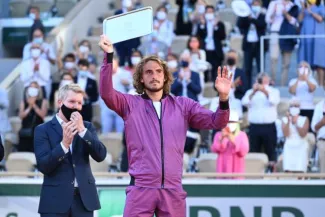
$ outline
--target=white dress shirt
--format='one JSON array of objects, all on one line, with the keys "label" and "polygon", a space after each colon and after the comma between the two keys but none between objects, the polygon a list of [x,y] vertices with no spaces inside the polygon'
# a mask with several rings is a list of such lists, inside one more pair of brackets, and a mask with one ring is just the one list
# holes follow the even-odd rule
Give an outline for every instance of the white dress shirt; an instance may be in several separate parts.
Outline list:
[{"label": "white dress shirt", "polygon": [[[300,109],[313,110],[314,108],[314,92],[309,92],[309,88],[307,82],[305,81],[301,81],[299,80],[297,85],[295,97],[296,97],[299,99],[300,105]],[[289,81],[289,87],[293,86],[297,81],[297,78],[295,78]],[[311,77],[310,76],[309,81],[317,87],[318,85],[315,79]]]},{"label": "white dress shirt", "polygon": [[168,20],[163,21],[160,25],[160,27],[159,24],[159,23],[156,19],[154,22],[155,27],[156,26],[159,26],[157,31],[158,32],[157,39],[162,42],[163,42],[169,47],[171,47],[174,37],[175,37],[174,32],[174,26],[173,22],[172,22]]},{"label": "white dress shirt", "polygon": [[[36,81],[40,86],[46,86],[49,84],[50,80],[51,73],[50,70],[50,63],[47,59],[38,58],[37,60],[31,59],[26,60],[22,62],[21,67],[20,79],[21,79],[24,84],[24,87],[27,87],[32,81]],[[34,72],[34,68],[35,64],[39,64],[39,70]]]},{"label": "white dress shirt", "polygon": [[161,118],[161,102],[153,102],[153,104],[159,119]]},{"label": "white dress shirt", "polygon": [[[64,146],[63,142],[60,143],[63,150],[66,155],[69,151],[69,149]],[[85,135],[87,131],[87,128],[85,128],[82,132],[78,133],[81,138],[83,138]],[[58,115],[57,113],[56,116],[56,117],[61,126],[62,126],[62,125],[64,122]],[[72,154],[73,148],[72,146],[72,142],[69,147],[70,148],[71,156]],[[77,179],[75,178],[74,186],[77,187],[78,187]]]},{"label": "white dress shirt", "polygon": [[[268,7],[266,15],[266,19],[265,17],[267,23],[270,24],[270,28],[271,32],[279,32],[280,29],[283,21],[284,19],[283,10],[289,11],[293,5],[294,4],[290,1],[286,3],[285,8],[284,5],[285,0],[274,0],[276,1],[271,1]],[[272,18],[275,8],[276,8],[276,11],[274,17]],[[291,20],[290,23],[292,22]]]},{"label": "white dress shirt", "polygon": [[215,22],[214,20],[212,21],[207,21],[206,27],[207,29],[207,36],[205,40],[206,44],[206,50],[213,51],[215,50],[214,35],[214,30],[218,28],[217,26],[215,27]]},{"label": "white dress shirt", "polygon": [[77,79],[77,83],[81,88],[84,92],[86,89],[88,77],[86,76],[82,76],[78,75]]},{"label": "white dress shirt", "polygon": [[[41,55],[41,58],[48,60],[47,53],[48,52],[50,58],[52,59],[56,59],[56,56],[54,52],[53,46],[45,42],[41,44],[41,48],[42,47],[44,51]],[[31,47],[33,43],[31,42],[25,45],[23,49],[23,60],[27,60],[32,58],[30,53]]]},{"label": "white dress shirt", "polygon": [[322,99],[315,107],[314,112],[312,120],[311,125],[312,130],[316,133],[317,133],[317,139],[321,138],[325,139],[325,126],[323,126],[316,132],[315,127],[324,116],[325,109],[325,101],[323,100]]},{"label": "white dress shirt", "polygon": [[263,92],[259,91],[258,91],[253,95],[252,99],[249,98],[252,93],[253,93],[253,89],[251,89],[247,91],[242,99],[242,104],[248,108],[248,119],[249,123],[256,124],[268,124],[273,123],[276,121],[277,117],[277,106],[280,101],[280,94],[279,90],[270,86],[267,86],[265,87],[268,92],[268,98]]}]

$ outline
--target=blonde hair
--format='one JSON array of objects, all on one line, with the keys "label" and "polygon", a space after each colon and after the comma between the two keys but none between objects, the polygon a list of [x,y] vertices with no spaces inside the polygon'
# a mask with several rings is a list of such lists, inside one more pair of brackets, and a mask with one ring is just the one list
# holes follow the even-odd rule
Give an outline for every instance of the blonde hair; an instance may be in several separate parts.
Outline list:
[{"label": "blonde hair", "polygon": [[133,84],[135,89],[138,94],[143,94],[145,89],[145,87],[143,83],[141,81],[145,64],[149,62],[149,61],[153,61],[159,64],[163,70],[164,74],[164,79],[163,92],[164,94],[168,94],[170,93],[171,85],[172,84],[174,79],[172,74],[168,69],[168,67],[166,63],[156,56],[150,56],[143,58],[139,64],[137,65],[136,70],[133,76]]},{"label": "blonde hair", "polygon": [[70,84],[63,86],[59,89],[58,95],[58,99],[60,100],[64,100],[65,99],[68,92],[69,91],[73,91],[75,93],[84,95],[85,93],[78,84],[71,83],[73,84]]}]

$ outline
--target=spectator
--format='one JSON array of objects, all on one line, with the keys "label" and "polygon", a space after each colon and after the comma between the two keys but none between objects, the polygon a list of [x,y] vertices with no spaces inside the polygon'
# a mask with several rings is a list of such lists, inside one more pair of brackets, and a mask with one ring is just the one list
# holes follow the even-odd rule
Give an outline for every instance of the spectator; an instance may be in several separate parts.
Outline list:
[{"label": "spectator", "polygon": [[[102,133],[114,132],[113,131],[115,125],[115,131],[121,133],[124,131],[124,122],[122,118],[115,112],[109,109],[105,104],[103,100],[100,100],[101,112]],[[118,66],[118,60],[114,58],[113,63],[113,88],[118,91],[122,93],[128,93],[130,86],[132,83],[132,78],[130,73],[122,68]]]},{"label": "spectator", "polygon": [[[280,49],[282,53],[283,59],[282,69],[281,74],[281,86],[286,86],[287,84],[288,77],[288,73],[290,66],[291,59],[292,53],[297,43],[297,39],[280,39],[279,42]],[[284,19],[280,28],[279,34],[282,35],[297,35],[298,33],[298,29],[299,23],[297,19],[298,17],[299,12],[299,8],[297,5],[293,4],[289,10],[290,11],[283,11]],[[291,4],[290,0],[289,1],[285,1],[285,4]]]},{"label": "spectator", "polygon": [[92,104],[97,101],[99,96],[97,84],[96,80],[93,80],[90,75],[89,68],[89,63],[86,59],[82,59],[78,61],[78,67],[79,69],[77,77],[75,79],[75,83],[77,83],[85,93],[84,99],[84,103],[82,107],[82,111],[80,112],[82,116],[84,121],[88,121],[91,122],[93,114],[92,113]]},{"label": "spectator", "polygon": [[133,50],[129,61],[130,63],[131,61],[131,65],[125,67],[125,70],[129,71],[131,74],[132,76],[136,70],[136,67],[140,61],[141,61],[143,57],[142,53],[138,50]]},{"label": "spectator", "polygon": [[89,40],[82,40],[76,47],[77,58],[78,60],[82,59],[86,59],[89,63],[89,72],[91,72],[91,74],[95,74],[96,73],[97,61],[96,56],[92,53],[92,49],[91,44]]},{"label": "spectator", "polygon": [[[59,89],[64,86],[69,84],[74,83],[74,77],[71,73],[65,72],[61,75],[60,85],[59,83]],[[54,109],[56,111],[58,111],[59,107],[58,100],[58,92],[59,92],[57,89],[54,95],[54,106],[55,104]]]},{"label": "spectator", "polygon": [[[299,99],[300,103],[300,115],[308,118],[309,123],[311,123],[313,115],[314,109],[314,93],[316,89],[317,85],[316,81],[312,76],[311,72],[312,73],[310,65],[307,62],[303,61],[299,64],[299,67],[297,71],[298,77],[291,80],[290,79],[289,86],[289,92],[294,96]],[[311,133],[311,129],[310,127],[310,131]]]},{"label": "spectator", "polygon": [[[125,66],[125,64],[127,61],[129,66],[130,64],[131,66],[130,57],[133,49],[138,49],[138,48],[140,44],[140,38],[136,38],[132,39],[114,44],[114,46],[119,57],[119,65],[121,66]],[[132,1],[133,0],[121,0],[122,4],[122,8],[116,11],[115,14],[116,15],[128,12],[134,9],[134,7]]]},{"label": "spectator", "polygon": [[1,88],[0,89],[0,137],[1,135],[4,140],[5,136],[5,132],[6,133],[11,131],[11,125],[9,121],[8,114],[9,102],[8,95],[5,89]]},{"label": "spectator", "polygon": [[23,60],[27,60],[32,58],[30,51],[32,46],[37,45],[38,45],[41,51],[41,53],[40,57],[43,59],[48,60],[51,64],[55,64],[56,60],[56,56],[53,49],[52,45],[49,44],[44,41],[44,32],[40,29],[35,29],[32,33],[33,36],[32,41],[26,44],[23,49]]},{"label": "spectator", "polygon": [[22,152],[34,152],[34,128],[40,124],[44,123],[44,118],[46,117],[48,109],[48,104],[47,100],[43,97],[43,93],[40,86],[37,82],[32,82],[29,86],[25,88],[24,93],[24,98],[20,105],[19,112],[19,116],[22,121],[22,127],[19,132],[19,145],[18,150]]},{"label": "spectator", "polygon": [[187,53],[183,53],[181,57],[181,67],[179,71],[174,73],[173,76],[175,80],[171,87],[171,92],[176,96],[182,96],[190,98],[196,101],[198,101],[198,94],[200,94],[202,90],[200,84],[200,78],[198,73],[191,70],[189,66],[190,66],[191,59],[189,54]]},{"label": "spectator", "polygon": [[247,80],[246,75],[242,69],[236,67],[237,62],[238,58],[236,51],[232,50],[230,50],[227,54],[226,60],[228,71],[229,72],[231,72],[233,81],[232,82],[232,88],[234,91],[235,98],[236,98],[241,100],[245,93],[247,89]]},{"label": "spectator", "polygon": [[242,99],[242,104],[248,108],[248,121],[250,125],[249,127],[250,147],[251,152],[262,152],[262,143],[268,156],[270,162],[274,162],[276,158],[275,157],[275,148],[277,141],[277,135],[275,122],[277,118],[277,106],[280,101],[280,94],[279,90],[269,85],[270,83],[270,79],[268,75],[264,73],[260,73],[257,78],[257,82],[253,86],[253,88],[247,91]]},{"label": "spectator", "polygon": [[245,173],[245,157],[249,150],[249,144],[247,134],[243,131],[240,130],[239,120],[239,116],[235,111],[231,110],[228,124],[226,128],[222,129],[222,131],[216,133],[211,149],[212,152],[216,152],[218,154],[217,165],[217,173]]},{"label": "spectator", "polygon": [[168,20],[167,13],[168,13],[167,8],[161,6],[157,8],[157,10],[154,22],[154,28],[157,32],[157,37],[158,41],[160,41],[164,43],[170,48],[172,44],[172,42],[174,38],[174,25],[172,21]]},{"label": "spectator", "polygon": [[289,111],[286,117],[283,117],[282,122],[282,129],[285,139],[284,147],[283,152],[283,168],[285,172],[307,172],[308,161],[309,145],[305,137],[306,137],[309,127],[309,123],[308,118],[300,115],[299,101],[296,98],[295,100],[291,100],[290,105]]},{"label": "spectator", "polygon": [[24,88],[25,87],[29,86],[32,81],[36,81],[40,86],[42,90],[42,95],[46,99],[48,95],[49,96],[51,85],[50,77],[51,75],[50,68],[50,64],[48,60],[41,57],[41,46],[37,44],[32,44],[29,51],[31,58],[27,59],[22,62],[21,69],[20,78],[24,84]]},{"label": "spectator", "polygon": [[[284,11],[288,12],[295,5],[289,0],[275,0],[271,1],[268,7],[265,19],[266,19],[267,24],[270,24],[271,38],[269,43],[270,45],[271,69],[272,81],[276,82],[277,67],[278,61],[280,54],[280,50],[279,41],[278,37],[280,33],[280,29],[283,22],[288,13],[284,13]],[[282,77],[285,77],[288,73],[291,53],[285,52],[282,55]],[[285,82],[282,79],[281,83]]]},{"label": "spectator", "polygon": [[197,0],[196,4],[195,5],[195,11],[191,14],[192,30],[192,35],[196,35],[198,30],[198,27],[202,19],[204,19],[205,9],[206,5],[207,7],[207,2],[204,0]]},{"label": "spectator", "polygon": [[320,173],[324,173],[325,171],[325,100],[321,100],[315,107],[315,108],[312,120],[311,125],[312,130],[317,134],[317,141],[316,145],[318,149],[319,159]]},{"label": "spectator", "polygon": [[[251,8],[252,12],[251,16],[247,17],[239,17],[237,24],[240,30],[244,37],[242,45],[242,49],[244,52],[244,68],[246,72],[247,78],[247,87],[252,87],[252,80],[254,76],[253,73],[253,61],[255,58],[256,64],[256,71],[259,72],[260,70],[260,40],[261,36],[265,35],[267,25],[265,21],[265,14],[262,8],[260,0],[254,0]],[[264,42],[264,52],[268,48]]]},{"label": "spectator", "polygon": [[168,53],[167,60],[167,64],[169,71],[173,74],[178,71],[178,56],[176,54],[170,53],[169,55]]},{"label": "spectator", "polygon": [[209,76],[206,71],[205,77],[205,81],[214,81],[217,75],[216,73],[217,67],[222,65],[222,62],[224,58],[222,46],[222,42],[226,37],[225,26],[223,22],[219,20],[219,19],[215,14],[215,10],[213,6],[206,6],[205,18],[201,20],[198,30],[198,36],[202,39],[204,39],[204,44],[203,46],[206,52],[207,60],[212,66],[211,75]]},{"label": "spectator", "polygon": [[32,26],[31,25],[30,34],[30,40],[32,40],[33,36],[33,34],[34,30],[39,29],[44,33],[45,33],[45,28],[40,18],[40,11],[39,7],[35,6],[31,6],[29,10],[29,18],[31,18],[34,22]]},{"label": "spectator", "polygon": [[[325,8],[323,4],[321,4],[321,0],[306,1],[306,4],[302,4],[302,8],[301,12],[299,16],[299,20],[302,24],[300,34],[303,35],[325,35],[325,23],[324,19],[325,15]],[[320,86],[324,86],[324,82],[325,58],[323,57],[323,53],[325,45],[325,38],[305,38],[300,40],[300,44],[298,58],[299,61],[307,61],[312,67],[316,69],[318,76],[318,83]]]},{"label": "spectator", "polygon": [[155,30],[153,30],[152,34],[146,37],[146,39],[144,43],[143,42],[139,48],[139,51],[145,56],[154,55],[158,56],[163,59],[165,60],[168,54],[168,47],[165,43],[158,40],[158,32]]},{"label": "spectator", "polygon": [[178,35],[190,35],[192,31],[192,24],[190,19],[191,13],[192,13],[194,9],[194,5],[196,4],[197,0],[176,0],[176,4],[180,7],[179,8],[176,19],[176,28],[175,33]]},{"label": "spectator", "polygon": [[72,53],[69,53],[65,55],[62,60],[58,60],[58,67],[60,71],[60,75],[62,75],[64,73],[69,73],[74,76],[76,76],[77,72],[76,60],[76,56]]}]

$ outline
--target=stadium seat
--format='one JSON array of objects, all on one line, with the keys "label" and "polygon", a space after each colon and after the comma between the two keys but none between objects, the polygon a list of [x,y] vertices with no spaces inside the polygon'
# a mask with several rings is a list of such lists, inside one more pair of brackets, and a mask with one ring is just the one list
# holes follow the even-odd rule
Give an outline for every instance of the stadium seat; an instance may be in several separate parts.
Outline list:
[{"label": "stadium seat", "polygon": [[211,172],[215,173],[216,171],[216,164],[218,156],[216,153],[207,153],[200,155],[200,156],[197,161],[197,164],[199,172]]},{"label": "stadium seat", "polygon": [[13,17],[25,17],[27,16],[27,12],[29,7],[31,3],[31,0],[10,0],[9,4],[10,10],[10,16]]},{"label": "stadium seat", "polygon": [[176,36],[173,41],[171,47],[172,53],[174,53],[178,55],[180,55],[185,49],[187,45],[187,42],[189,38],[189,36]]},{"label": "stadium seat", "polygon": [[112,158],[111,154],[107,153],[107,155],[104,161],[100,162],[95,161],[90,155],[90,158],[89,159],[91,168],[92,170],[92,172],[108,172],[110,164],[112,163]]},{"label": "stadium seat", "polygon": [[10,116],[9,121],[10,121],[13,133],[17,134],[18,136],[19,129],[20,131],[22,124],[22,122],[20,118],[21,117],[15,116],[11,117]]},{"label": "stadium seat", "polygon": [[123,140],[123,135],[120,133],[107,133],[105,134],[100,134],[99,136],[99,140],[104,144],[107,149],[107,152],[111,154],[112,160],[112,164],[116,166],[120,158],[123,149],[122,138]]},{"label": "stadium seat", "polygon": [[18,144],[19,140],[18,135],[14,133],[10,132],[5,134],[4,143],[5,155],[4,159],[7,159],[10,153],[12,152],[14,145]]},{"label": "stadium seat", "polygon": [[64,17],[76,4],[77,2],[77,0],[56,0],[56,6],[58,10],[58,16]]},{"label": "stadium seat", "polygon": [[269,161],[267,155],[263,153],[248,153],[245,158],[245,173],[265,173],[265,169]]},{"label": "stadium seat", "polygon": [[39,7],[40,11],[42,12],[46,12],[50,11],[51,7],[55,4],[55,1],[53,0],[32,0],[32,5],[35,6]]},{"label": "stadium seat", "polygon": [[207,82],[204,87],[203,92],[203,96],[207,98],[213,98],[217,96],[217,93],[214,88],[214,83],[212,82]]},{"label": "stadium seat", "polygon": [[34,153],[28,152],[16,152],[9,154],[8,159],[6,162],[6,168],[8,172],[29,172],[33,171],[36,165],[36,159]]}]

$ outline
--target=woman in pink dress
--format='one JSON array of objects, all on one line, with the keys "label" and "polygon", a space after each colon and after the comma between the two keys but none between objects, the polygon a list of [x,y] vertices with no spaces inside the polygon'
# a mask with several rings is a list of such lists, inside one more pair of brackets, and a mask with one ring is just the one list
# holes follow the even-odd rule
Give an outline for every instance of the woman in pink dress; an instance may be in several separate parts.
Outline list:
[{"label": "woman in pink dress", "polygon": [[[240,130],[239,121],[239,117],[236,111],[231,111],[228,126],[220,132],[216,133],[211,150],[213,152],[218,153],[217,166],[217,173],[245,173],[245,157],[249,150],[249,143],[248,138],[246,133]],[[243,179],[241,176],[236,179]]]}]

